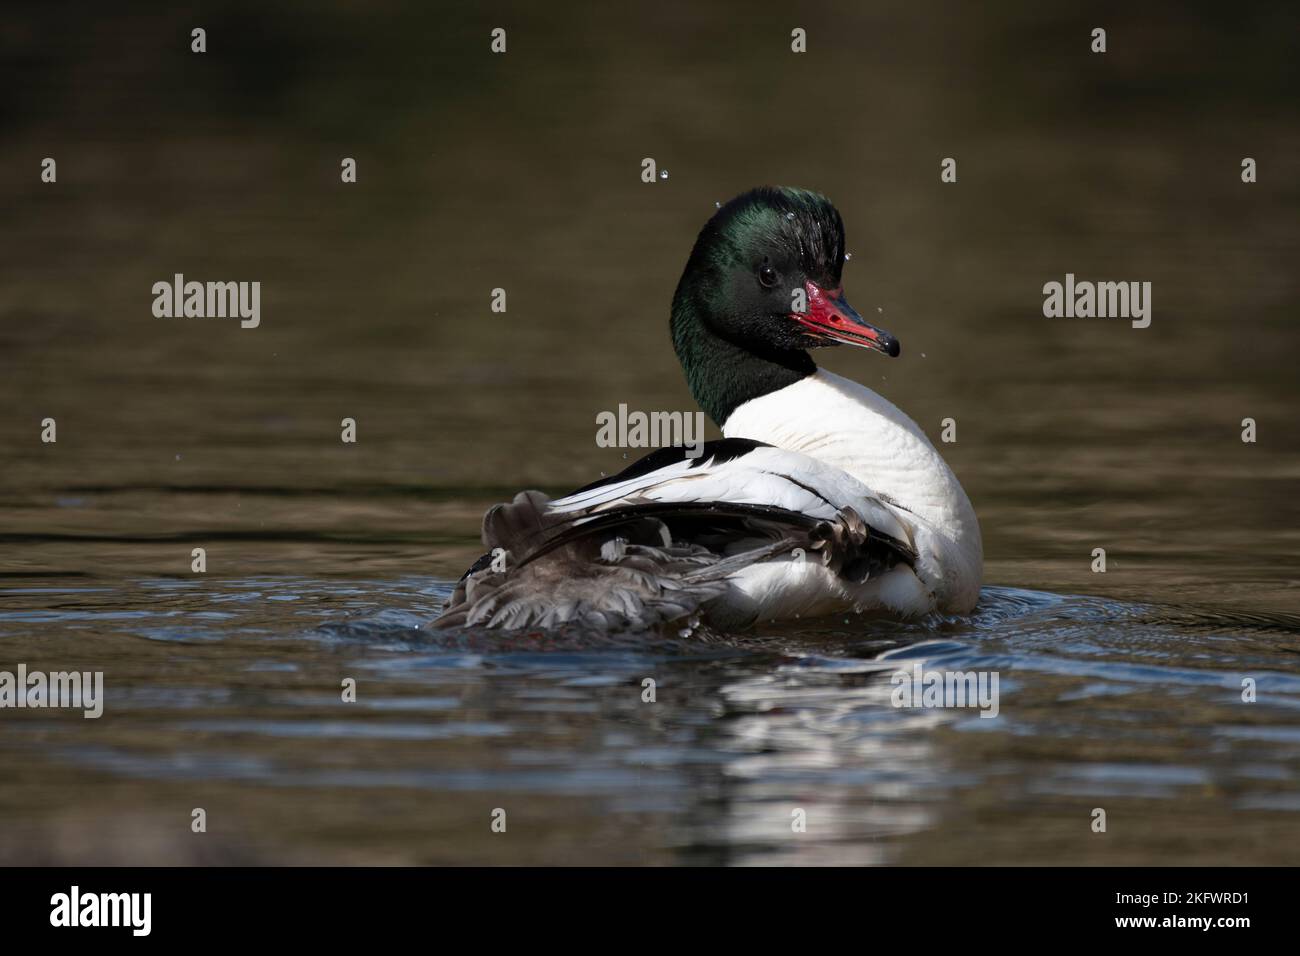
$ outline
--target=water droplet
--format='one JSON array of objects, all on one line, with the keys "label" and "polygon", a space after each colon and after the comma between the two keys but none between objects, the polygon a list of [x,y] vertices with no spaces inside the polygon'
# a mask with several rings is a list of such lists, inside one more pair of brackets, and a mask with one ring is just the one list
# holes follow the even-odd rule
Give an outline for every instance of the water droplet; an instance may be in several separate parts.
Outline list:
[{"label": "water droplet", "polygon": [[669,175],[667,170],[662,170],[660,173],[661,180],[666,180]]},{"label": "water droplet", "polygon": [[182,456],[180,454],[176,454],[175,456],[175,460],[178,461],[182,460]]},{"label": "water droplet", "polygon": [[922,352],[921,355],[922,359],[926,357],[926,353]]},{"label": "water droplet", "polygon": [[795,219],[795,215],[793,212],[789,212],[785,215],[788,220],[792,220]]},{"label": "water droplet", "polygon": [[852,254],[847,252],[845,254],[845,260],[847,261],[851,260],[852,256]]},{"label": "water droplet", "polygon": [[715,208],[721,209],[721,203],[717,201],[715,201]]},{"label": "water droplet", "polygon": [[683,629],[679,631],[679,638],[688,638],[692,635],[690,629]]},{"label": "water droplet", "polygon": [[877,307],[877,312],[879,313],[883,313],[883,308],[881,307]]}]

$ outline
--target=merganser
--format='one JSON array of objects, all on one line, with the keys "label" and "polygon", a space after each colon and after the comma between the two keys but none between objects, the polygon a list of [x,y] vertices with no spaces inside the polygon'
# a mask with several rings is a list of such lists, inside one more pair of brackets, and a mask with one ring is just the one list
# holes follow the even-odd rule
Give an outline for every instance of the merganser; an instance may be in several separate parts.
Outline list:
[{"label": "merganser", "polygon": [[700,233],[673,297],[671,335],[693,397],[724,433],[692,459],[680,447],[655,450],[626,469],[555,500],[531,490],[487,511],[481,535],[487,552],[462,577],[438,622],[439,626],[550,627],[573,624],[602,628],[701,622],[732,631],[769,621],[856,611],[903,617],[969,613],[979,597],[983,548],[976,513],[958,480],[916,422],[866,386],[817,368],[807,350],[846,343],[898,357],[901,347],[892,335],[866,322],[846,301],[841,288],[845,243],[842,216],[820,193],[766,186],[743,194],[720,207]]}]

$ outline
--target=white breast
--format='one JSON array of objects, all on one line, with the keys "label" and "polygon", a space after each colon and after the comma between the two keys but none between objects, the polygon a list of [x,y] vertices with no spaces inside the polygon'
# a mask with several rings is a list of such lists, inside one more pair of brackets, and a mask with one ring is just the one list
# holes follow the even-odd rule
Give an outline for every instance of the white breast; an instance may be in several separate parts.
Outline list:
[{"label": "white breast", "polygon": [[915,574],[934,596],[937,609],[960,614],[970,610],[977,600],[982,574],[982,545],[978,522],[969,500],[954,474],[916,423],[889,402],[865,386],[820,369],[815,374],[785,388],[738,406],[722,427],[724,436],[749,438],[808,455],[855,478],[891,508],[900,521],[912,529],[919,556]]}]

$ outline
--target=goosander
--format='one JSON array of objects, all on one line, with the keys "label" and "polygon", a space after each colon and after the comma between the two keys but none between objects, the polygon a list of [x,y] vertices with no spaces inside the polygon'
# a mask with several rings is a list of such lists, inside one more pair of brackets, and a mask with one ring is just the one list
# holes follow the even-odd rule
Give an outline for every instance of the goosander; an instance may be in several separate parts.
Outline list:
[{"label": "goosander", "polygon": [[530,490],[486,512],[481,539],[489,551],[464,574],[438,621],[439,626],[550,627],[573,624],[602,628],[707,623],[730,631],[769,621],[856,611],[903,617],[970,612],[979,597],[983,546],[976,514],[959,481],[919,426],[893,404],[863,385],[817,368],[807,350],[847,343],[897,357],[901,347],[892,335],[866,322],[846,301],[841,286],[845,241],[840,212],[820,193],[764,186],[723,204],[700,232],[673,298],[671,336],[693,397],[724,434],[692,458],[681,447],[658,449],[623,470],[554,500]]}]

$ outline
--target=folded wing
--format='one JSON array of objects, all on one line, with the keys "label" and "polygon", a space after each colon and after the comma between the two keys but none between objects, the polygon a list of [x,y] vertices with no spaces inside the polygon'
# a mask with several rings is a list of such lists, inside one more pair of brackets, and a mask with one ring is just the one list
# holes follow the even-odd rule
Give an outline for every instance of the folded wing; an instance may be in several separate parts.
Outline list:
[{"label": "folded wing", "polygon": [[908,527],[860,481],[804,455],[744,439],[732,438],[706,443],[700,456],[688,459],[681,448],[660,449],[621,472],[553,501],[537,491],[522,492],[511,503],[494,506],[484,518],[483,540],[489,551],[460,579],[439,626],[544,627],[573,623],[604,629],[629,625],[654,626],[707,616],[713,607],[726,603],[729,576],[751,565],[802,550],[845,579],[859,583],[916,558]]}]

